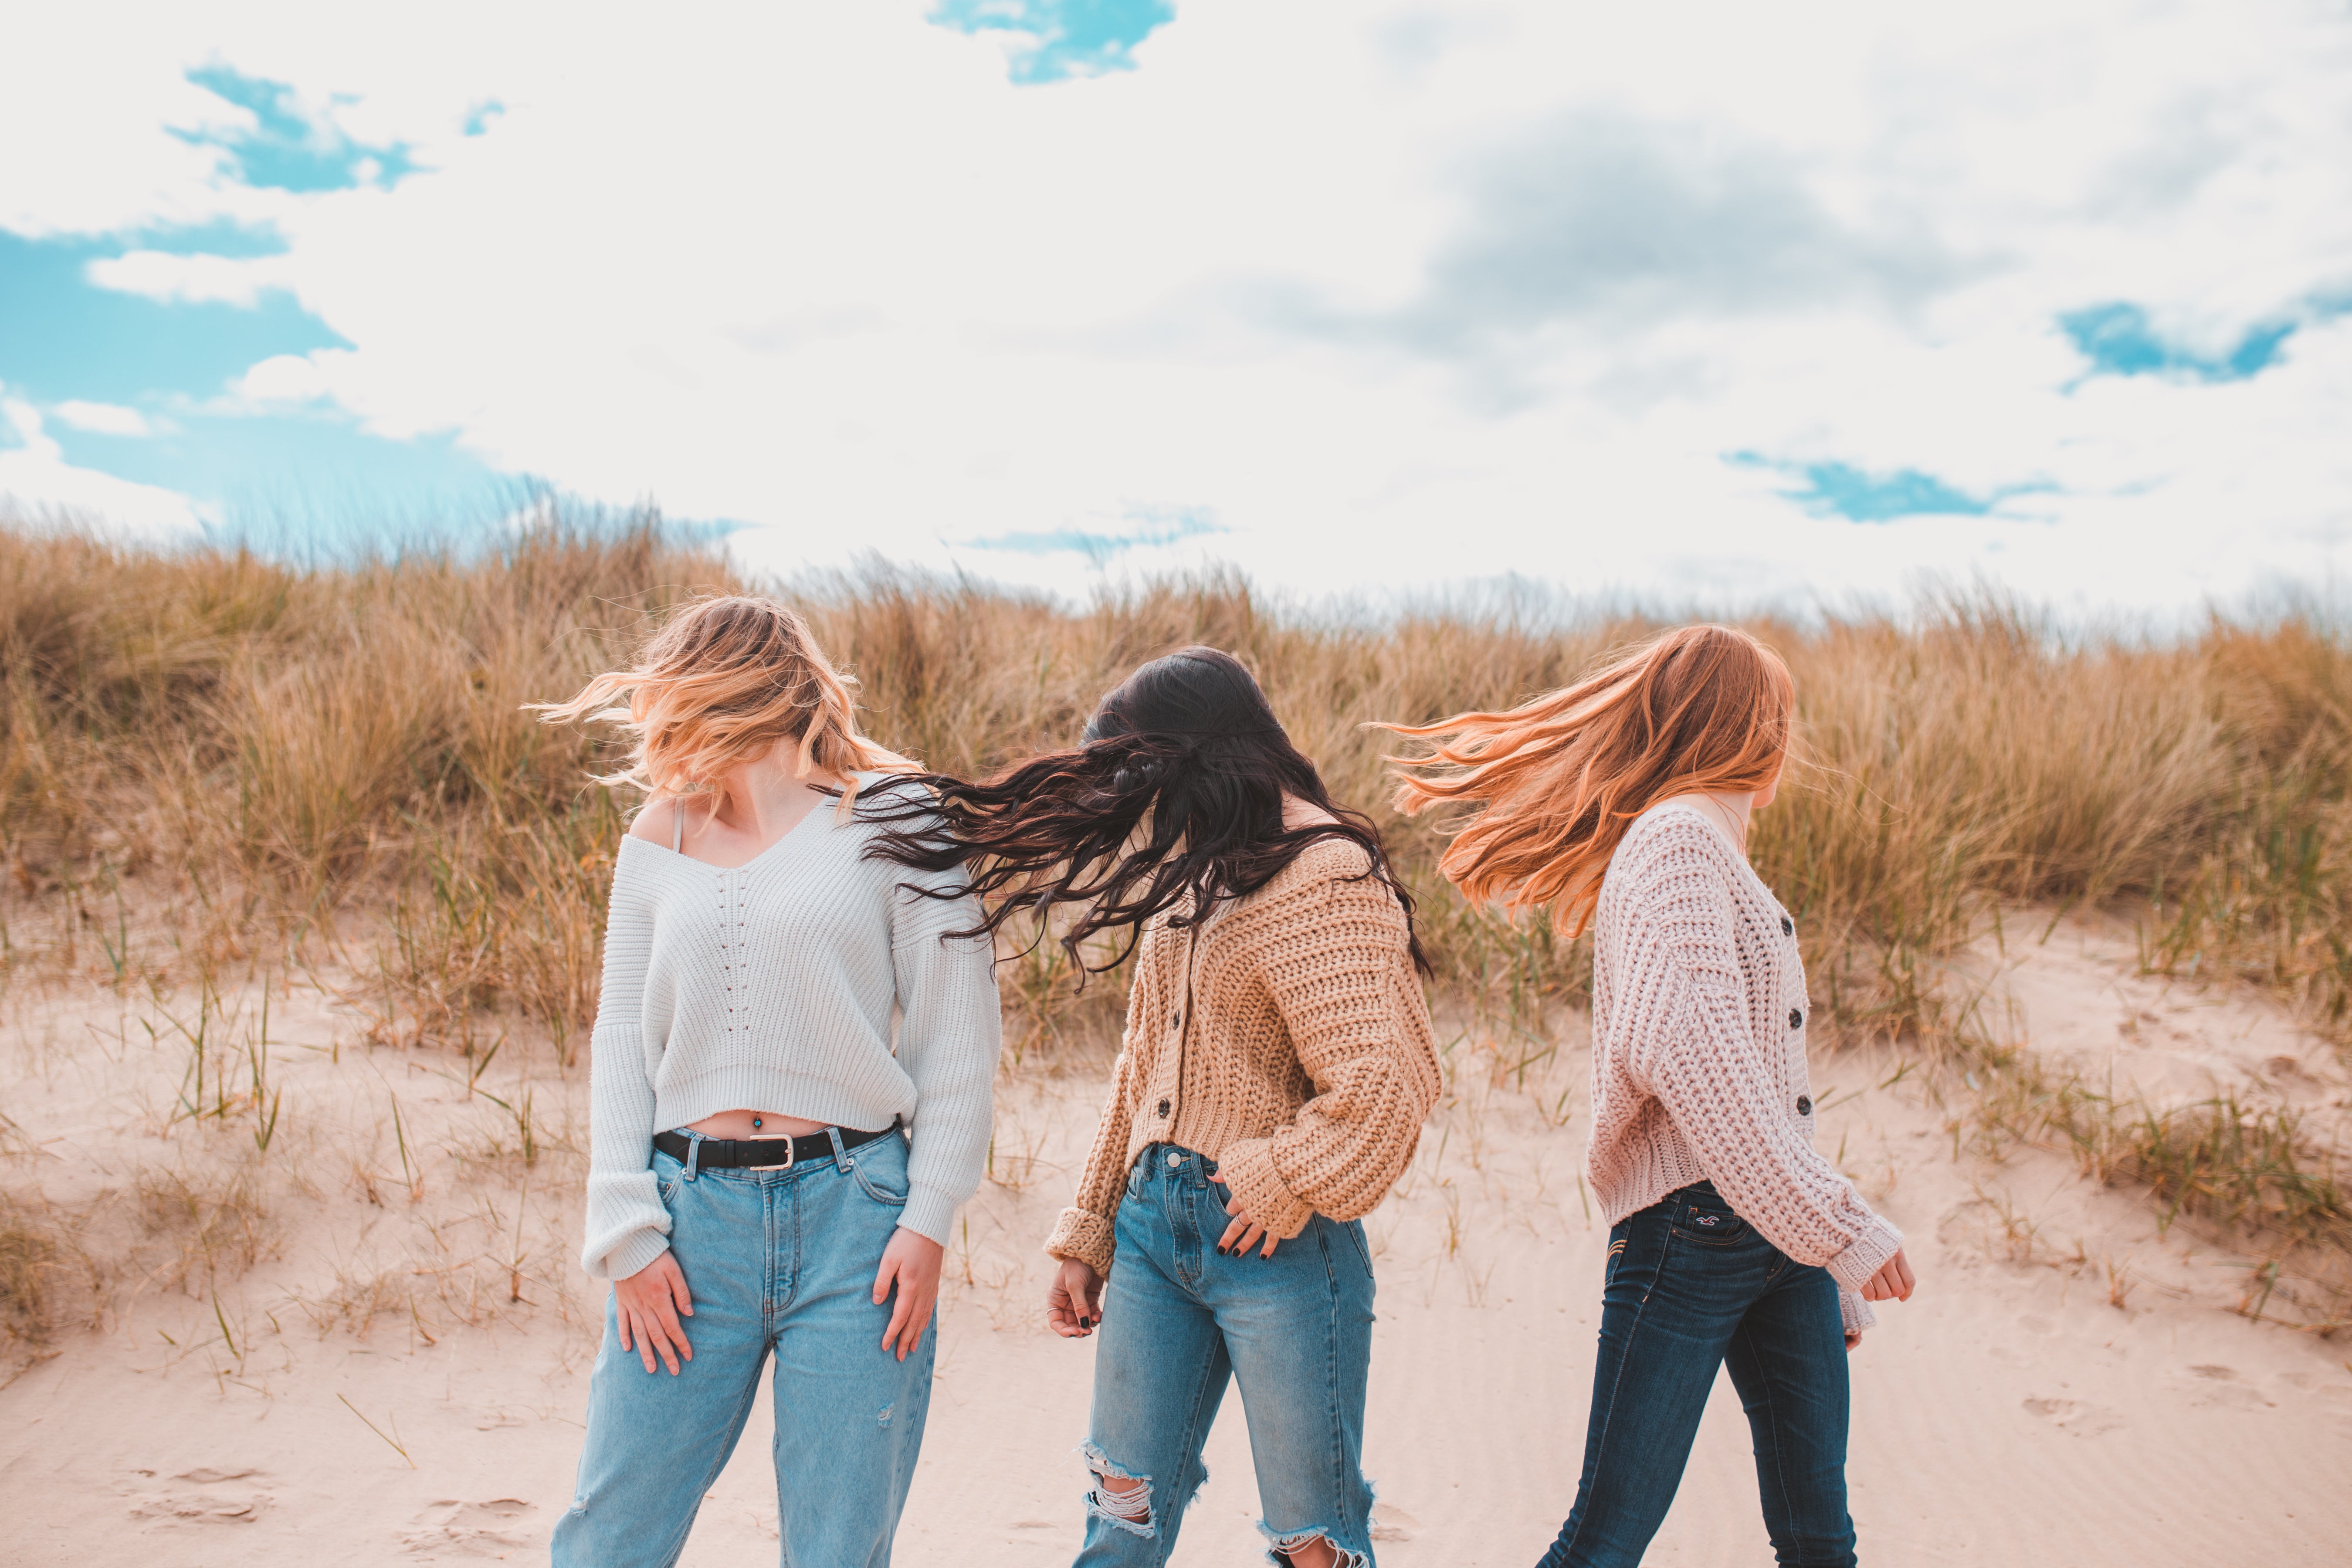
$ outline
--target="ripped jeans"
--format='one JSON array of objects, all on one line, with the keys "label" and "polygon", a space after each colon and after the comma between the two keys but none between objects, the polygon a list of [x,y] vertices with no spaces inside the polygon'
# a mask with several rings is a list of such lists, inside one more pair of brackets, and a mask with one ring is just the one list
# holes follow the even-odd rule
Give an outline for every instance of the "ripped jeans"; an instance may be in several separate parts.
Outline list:
[{"label": "ripped jeans", "polygon": [[1372,1491],[1360,1467],[1375,1287],[1361,1225],[1316,1215],[1297,1237],[1278,1244],[1272,1257],[1217,1255],[1231,1194],[1214,1180],[1214,1163],[1189,1150],[1156,1142],[1139,1154],[1116,1219],[1116,1260],[1106,1290],[1096,1359],[1087,1461],[1098,1474],[1144,1481],[1149,1503],[1098,1487],[1088,1494],[1087,1531],[1077,1568],[1157,1568],[1170,1561],[1184,1510],[1207,1474],[1200,1456],[1230,1379],[1238,1382],[1245,1412],[1269,1555],[1326,1537],[1342,1568],[1373,1568],[1370,1535]]},{"label": "ripped jeans", "polygon": [[584,1442],[572,1505],[554,1528],[554,1568],[675,1564],[701,1502],[736,1447],[772,1352],[782,1563],[822,1568],[886,1568],[919,1448],[931,1390],[935,1326],[903,1363],[879,1346],[892,1307],[871,1302],[875,1275],[908,1196],[907,1142],[895,1135],[782,1169],[700,1170],[689,1180],[680,1161],[656,1151],[652,1162],[672,1224],[669,1240],[690,1292],[694,1315],[680,1320],[694,1355],[674,1378],[659,1362],[649,1374],[635,1352],[621,1351],[609,1297],[604,1342],[592,1373]]}]

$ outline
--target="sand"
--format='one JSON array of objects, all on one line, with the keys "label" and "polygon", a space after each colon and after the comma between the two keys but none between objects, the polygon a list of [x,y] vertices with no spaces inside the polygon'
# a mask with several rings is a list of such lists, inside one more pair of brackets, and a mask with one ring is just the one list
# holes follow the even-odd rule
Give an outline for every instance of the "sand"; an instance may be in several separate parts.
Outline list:
[{"label": "sand", "polygon": [[[602,1293],[572,1266],[586,1079],[518,1037],[471,1085],[454,1054],[367,1047],[363,1013],[316,977],[270,978],[269,1075],[281,1111],[265,1158],[248,1104],[195,1122],[183,1114],[191,1047],[154,1003],[93,984],[10,995],[2,1093],[22,1135],[0,1181],[93,1212],[89,1246],[114,1269],[101,1329],[65,1335],[0,1392],[0,1481],[10,1563],[249,1565],[540,1558],[570,1486]],[[1994,1164],[1966,1149],[1921,1074],[1890,1055],[1851,1051],[1816,1063],[1822,1145],[1906,1230],[1922,1286],[1857,1351],[1851,1484],[1864,1559],[1877,1563],[2341,1563],[2352,1531],[2352,1335],[2326,1339],[2242,1315],[2252,1260],[2176,1226],[2162,1236],[2144,1194],[2094,1187],[2058,1157],[2028,1152]],[[1366,1466],[1381,1489],[1377,1548],[1386,1564],[1524,1565],[1536,1560],[1570,1503],[1586,1411],[1605,1233],[1580,1192],[1583,1059],[1573,1019],[1555,1057],[1529,1070],[1475,1024],[1448,1026],[1450,1090],[1406,1182],[1370,1222],[1381,1284]],[[1039,1564],[1066,1561],[1077,1540],[1091,1342],[1061,1342],[1042,1328],[1040,1238],[1066,1194],[1101,1090],[1090,1073],[1048,1074],[1033,1064],[1004,1076],[994,1165],[951,1256],[929,1432],[898,1546],[901,1563]],[[2174,1097],[2242,1087],[2338,1120],[2352,1099],[2340,1059],[2259,998],[2173,988],[2135,975],[2128,936],[2082,922],[2011,926],[1970,959],[1990,1016],[2038,1050]],[[1654,1563],[1768,1563],[1743,1418],[1720,1382]],[[183,1232],[142,1228],[139,1173],[169,1171],[200,1192],[257,1160],[268,1212],[259,1262],[207,1276]],[[708,1498],[684,1562],[739,1568],[777,1551],[764,1397],[741,1449]],[[1254,1482],[1238,1400],[1229,1398],[1176,1563],[1259,1562]],[[209,1040],[253,1041],[261,985],[233,994]],[[525,1163],[515,1114],[528,1098],[540,1158]]]}]

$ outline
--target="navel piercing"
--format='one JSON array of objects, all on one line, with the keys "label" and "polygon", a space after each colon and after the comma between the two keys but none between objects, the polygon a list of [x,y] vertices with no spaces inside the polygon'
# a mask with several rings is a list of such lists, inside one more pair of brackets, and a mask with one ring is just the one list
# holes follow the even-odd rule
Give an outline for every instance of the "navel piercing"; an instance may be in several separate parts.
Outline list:
[{"label": "navel piercing", "polygon": [[762,1119],[756,1115],[753,1120],[753,1126],[755,1131],[761,1129],[763,1125]]}]

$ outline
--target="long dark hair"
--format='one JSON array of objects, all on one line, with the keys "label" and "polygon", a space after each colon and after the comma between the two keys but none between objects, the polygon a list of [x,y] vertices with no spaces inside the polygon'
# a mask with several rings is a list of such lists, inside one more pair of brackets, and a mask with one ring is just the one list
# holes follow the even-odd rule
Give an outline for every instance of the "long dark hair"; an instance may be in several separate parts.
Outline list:
[{"label": "long dark hair", "polygon": [[[1370,819],[1334,803],[1313,763],[1291,743],[1255,679],[1233,655],[1196,645],[1143,665],[1102,700],[1077,748],[1045,753],[978,784],[939,773],[905,775],[860,808],[860,816],[891,825],[866,854],[931,873],[966,868],[968,887],[981,895],[984,919],[960,936],[994,935],[1022,912],[1034,916],[1041,942],[1055,906],[1084,907],[1059,942],[1082,974],[1115,968],[1132,951],[1146,921],[1182,904],[1171,925],[1180,929],[1202,921],[1217,903],[1259,890],[1313,843],[1336,837],[1358,844],[1404,910],[1412,960],[1425,973],[1430,968],[1412,923],[1413,900],[1393,873]],[[1282,821],[1286,794],[1311,804],[1334,819],[1289,829]],[[1124,931],[1115,957],[1089,966],[1080,944],[1099,931]]]}]

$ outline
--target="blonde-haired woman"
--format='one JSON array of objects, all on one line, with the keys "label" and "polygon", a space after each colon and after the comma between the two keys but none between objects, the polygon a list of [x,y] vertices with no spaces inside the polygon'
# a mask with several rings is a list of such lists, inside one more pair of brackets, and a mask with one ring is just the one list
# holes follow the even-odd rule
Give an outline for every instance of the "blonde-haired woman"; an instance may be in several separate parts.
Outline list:
[{"label": "blonde-haired woman", "polygon": [[1914,1285],[1899,1236],[1815,1150],[1804,1034],[1810,1009],[1794,922],[1746,859],[1749,818],[1776,796],[1793,728],[1794,686],[1782,660],[1749,635],[1716,626],[1670,630],[1569,688],[1506,712],[1474,712],[1399,733],[1443,739],[1432,755],[1408,762],[1398,804],[1408,813],[1454,802],[1480,807],[1454,837],[1442,868],[1470,898],[1553,908],[1569,935],[1593,929],[1591,1183],[1612,1225],[1594,1390],[1578,1499],[1541,1568],[1637,1563],[1672,1502],[1717,1367],[1727,1365],[1750,1422],[1768,1533],[1780,1563],[1848,1566],[1856,1561],[1843,1473],[1848,1417],[1847,1352],[1874,1320],[1868,1300],[1908,1298]]},{"label": "blonde-haired woman", "polygon": [[859,734],[848,689],[792,610],[761,597],[696,602],[661,627],[633,668],[602,674],[548,718],[613,720],[635,739],[630,766],[609,780],[651,795],[621,846],[610,902],[602,1002],[593,1037],[591,1155],[583,1267],[614,1283],[572,1505],[553,1533],[557,1565],[674,1563],[702,1499],[734,1449],[772,1351],[780,1527],[784,1562],[851,1568],[886,1565],[923,1433],[934,1354],[929,1323],[952,1215],[976,1186],[986,1155],[1001,1025],[990,945],[947,934],[979,921],[978,905],[950,878],[923,879],[866,855],[877,831],[863,808],[906,793],[890,776],[914,765]]}]

